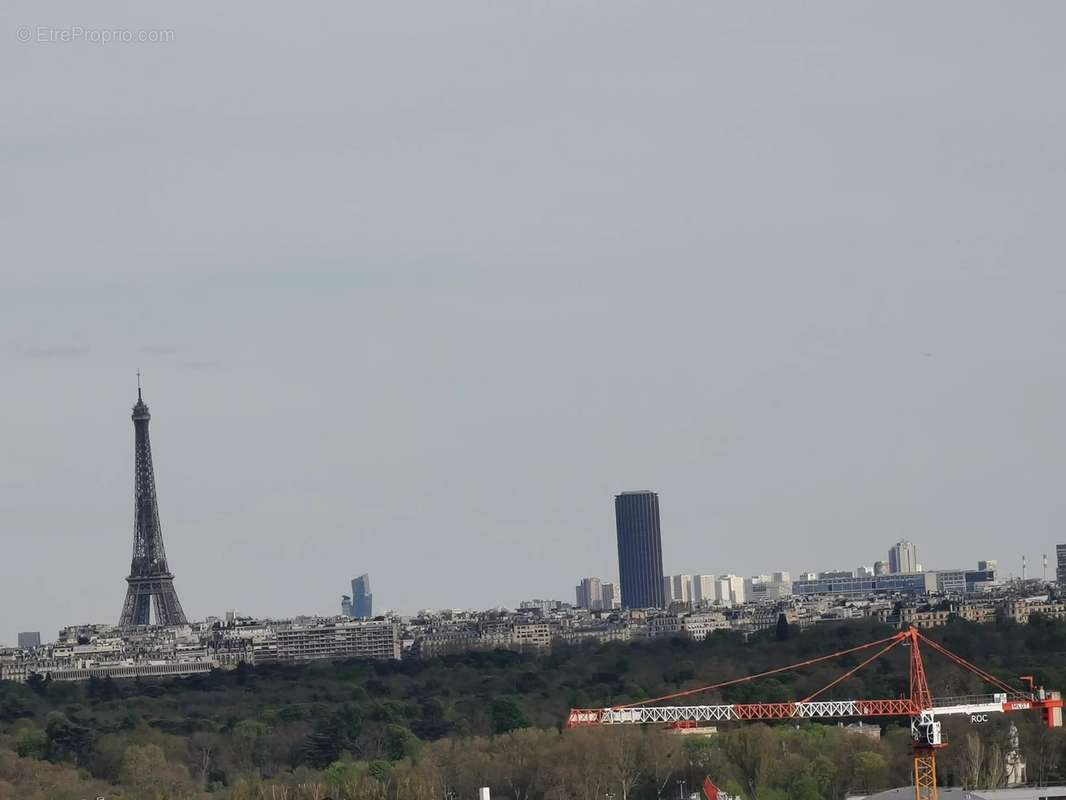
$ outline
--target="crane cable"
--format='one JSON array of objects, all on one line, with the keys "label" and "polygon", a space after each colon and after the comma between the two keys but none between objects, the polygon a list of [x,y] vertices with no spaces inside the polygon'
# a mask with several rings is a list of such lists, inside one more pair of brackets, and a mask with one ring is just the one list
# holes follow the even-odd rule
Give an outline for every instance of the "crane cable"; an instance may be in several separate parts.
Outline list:
[{"label": "crane cable", "polygon": [[898,645],[903,639],[895,639],[884,648],[865,660],[824,687],[805,698],[799,702],[807,703],[853,675],[857,672],[882,656]]},{"label": "crane cable", "polygon": [[935,650],[953,661],[977,675],[987,682],[1005,691],[1010,694],[1017,694],[1018,690],[1002,681],[984,670],[969,662],[965,659],[948,650],[941,645],[918,632],[918,637]]},{"label": "crane cable", "polygon": [[890,637],[816,658],[748,676],[710,685],[635,702],[613,706],[611,710],[619,710],[641,706],[719,689],[798,669],[892,642],[894,647],[910,634],[898,633]]}]

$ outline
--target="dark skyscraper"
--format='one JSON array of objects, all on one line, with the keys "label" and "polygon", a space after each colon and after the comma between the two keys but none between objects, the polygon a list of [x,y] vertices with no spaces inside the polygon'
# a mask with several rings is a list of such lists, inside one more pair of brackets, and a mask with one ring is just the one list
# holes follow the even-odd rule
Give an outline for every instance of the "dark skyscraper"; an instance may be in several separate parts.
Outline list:
[{"label": "dark skyscraper", "polygon": [[150,417],[149,411],[141,396],[138,373],[138,400],[133,409],[132,417],[135,428],[135,526],[133,554],[127,592],[121,615],[120,626],[141,626],[150,624],[150,605],[154,597],[156,623],[163,626],[185,624],[186,619],[173,584],[173,575],[168,568],[163,542],[157,502],[152,456],[148,430]]},{"label": "dark skyscraper", "polygon": [[364,574],[352,580],[352,598],[351,603],[352,611],[351,615],[355,618],[362,618],[367,619],[373,617],[372,608],[372,596],[368,574]]},{"label": "dark skyscraper", "polygon": [[616,495],[615,503],[621,602],[623,608],[664,608],[666,604],[664,593],[658,494],[651,491],[631,491]]}]

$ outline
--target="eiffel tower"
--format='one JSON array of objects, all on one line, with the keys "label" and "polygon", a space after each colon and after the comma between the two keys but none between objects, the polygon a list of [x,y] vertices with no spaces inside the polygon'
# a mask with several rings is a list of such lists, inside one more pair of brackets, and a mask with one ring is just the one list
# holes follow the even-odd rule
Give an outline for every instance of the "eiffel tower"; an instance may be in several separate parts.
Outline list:
[{"label": "eiffel tower", "polygon": [[120,619],[120,627],[147,626],[150,621],[150,606],[154,597],[156,622],[163,626],[186,624],[186,619],[173,584],[173,575],[168,568],[164,548],[158,509],[149,435],[149,411],[141,396],[140,375],[138,371],[138,400],[132,411],[135,433],[135,524],[133,553],[130,574],[126,579],[128,588]]}]

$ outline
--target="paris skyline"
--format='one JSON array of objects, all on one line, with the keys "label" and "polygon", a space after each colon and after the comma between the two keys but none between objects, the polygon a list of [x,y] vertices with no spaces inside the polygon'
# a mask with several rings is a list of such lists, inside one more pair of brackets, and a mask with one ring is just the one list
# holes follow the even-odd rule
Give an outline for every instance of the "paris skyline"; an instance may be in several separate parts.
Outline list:
[{"label": "paris skyline", "polygon": [[[131,406],[139,366],[152,407],[152,444],[168,560],[190,619],[232,608],[266,616],[332,611],[353,575],[369,572],[381,607],[494,606],[549,593],[566,600],[580,575],[610,575],[615,562],[613,495],[650,487],[661,497],[664,571],[855,568],[903,537],[920,543],[928,567],[997,557],[1004,573],[1033,570],[1064,538],[1066,273],[1062,268],[1066,110],[1057,102],[1066,56],[1056,38],[1066,9],[1048,3],[1039,18],[983,3],[968,10],[882,6],[847,15],[819,9],[634,9],[608,20],[590,8],[514,22],[459,9],[340,11],[331,25],[299,26],[290,18],[222,12],[207,25],[187,9],[113,8],[129,29],[173,29],[173,42],[147,45],[9,44],[9,78],[2,88],[5,182],[0,297],[5,418],[0,455],[0,641],[77,622],[114,621],[123,600],[133,526]],[[9,14],[18,24],[42,22],[35,5],[15,2]]]}]

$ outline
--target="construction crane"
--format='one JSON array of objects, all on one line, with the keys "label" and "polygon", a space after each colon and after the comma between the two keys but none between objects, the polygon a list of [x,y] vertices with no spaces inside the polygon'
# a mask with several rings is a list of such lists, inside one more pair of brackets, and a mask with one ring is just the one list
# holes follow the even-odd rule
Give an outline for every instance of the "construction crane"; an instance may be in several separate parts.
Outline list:
[{"label": "construction crane", "polygon": [[[890,637],[798,663],[727,681],[632,703],[597,709],[571,709],[566,724],[568,728],[603,725],[664,723],[677,727],[694,727],[707,722],[909,717],[913,745],[915,800],[938,800],[936,752],[947,744],[942,741],[940,717],[962,715],[981,720],[989,714],[1039,710],[1047,727],[1062,727],[1062,694],[1035,686],[1032,677],[1023,678],[1029,688],[1018,690],[928,638],[913,626]],[[787,672],[877,648],[875,652],[819,690],[796,702],[754,703],[719,705],[659,705],[666,702]],[[830,700],[816,699],[900,645],[909,648],[910,695],[894,699]],[[920,645],[924,645],[972,673],[997,690],[991,694],[934,700],[929,688]]]}]

